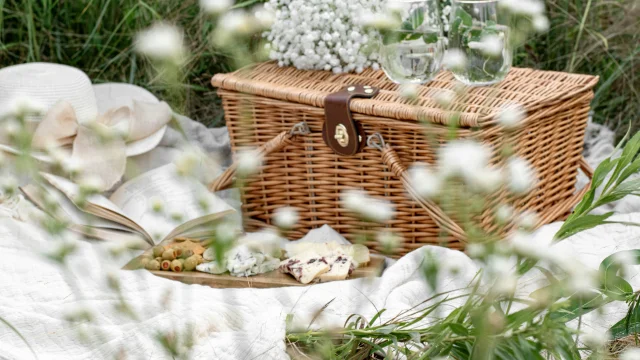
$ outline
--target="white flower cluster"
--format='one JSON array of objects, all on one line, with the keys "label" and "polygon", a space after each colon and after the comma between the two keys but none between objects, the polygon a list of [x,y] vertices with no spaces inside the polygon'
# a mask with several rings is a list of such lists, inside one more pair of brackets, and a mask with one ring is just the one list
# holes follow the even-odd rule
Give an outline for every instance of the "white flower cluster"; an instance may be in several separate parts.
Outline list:
[{"label": "white flower cluster", "polygon": [[378,68],[378,53],[371,51],[368,55],[366,49],[378,35],[374,29],[365,30],[357,17],[367,13],[377,12],[380,8],[380,0],[356,0],[352,1],[334,0],[270,0],[265,7],[275,13],[275,20],[270,30],[264,33],[269,42],[270,58],[277,61],[280,66],[292,65],[299,69],[308,70],[331,70],[335,73],[350,72],[362,72],[366,67]]},{"label": "white flower cluster", "polygon": [[160,22],[154,24],[149,28],[137,34],[135,44],[137,51],[156,60],[171,61],[177,63],[181,61],[186,51],[184,43],[183,34],[182,30],[175,26],[165,23]]}]

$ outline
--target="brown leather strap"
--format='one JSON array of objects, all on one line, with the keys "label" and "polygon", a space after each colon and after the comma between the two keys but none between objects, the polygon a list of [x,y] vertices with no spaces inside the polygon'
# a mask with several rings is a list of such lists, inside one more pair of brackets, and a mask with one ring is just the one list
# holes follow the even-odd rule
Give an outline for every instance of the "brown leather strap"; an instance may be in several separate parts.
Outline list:
[{"label": "brown leather strap", "polygon": [[351,156],[356,154],[363,148],[366,143],[366,137],[362,127],[353,120],[350,108],[350,102],[352,98],[371,98],[378,94],[379,89],[371,86],[355,85],[351,85],[344,88],[340,91],[329,95],[325,98],[325,121],[323,125],[323,139],[326,144],[339,155]]}]

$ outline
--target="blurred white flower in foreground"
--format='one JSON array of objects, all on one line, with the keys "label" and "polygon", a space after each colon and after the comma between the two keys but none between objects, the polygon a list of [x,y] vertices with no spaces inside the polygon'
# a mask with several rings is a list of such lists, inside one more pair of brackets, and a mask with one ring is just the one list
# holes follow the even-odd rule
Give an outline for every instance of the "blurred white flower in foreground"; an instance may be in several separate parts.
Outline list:
[{"label": "blurred white flower in foreground", "polygon": [[507,161],[507,170],[509,181],[509,187],[511,191],[517,194],[523,194],[528,192],[533,188],[537,181],[535,171],[532,167],[529,162],[521,158],[513,157]]},{"label": "blurred white flower in foreground", "polygon": [[403,98],[408,100],[412,100],[417,99],[419,87],[415,84],[413,84],[407,83],[409,84],[402,84],[399,88],[400,93]]},{"label": "blurred white flower in foreground", "polygon": [[514,14],[533,16],[543,14],[545,10],[545,6],[543,1],[539,0],[500,0],[500,6],[505,9]]},{"label": "blurred white flower in foreground", "polygon": [[512,206],[505,204],[501,204],[496,210],[496,219],[501,222],[505,223],[511,220],[513,216],[514,212],[514,208]]},{"label": "blurred white flower in foreground", "polygon": [[519,127],[526,118],[527,114],[523,107],[519,104],[515,103],[509,103],[502,106],[500,111],[497,116],[498,123],[503,127],[507,129],[514,129]]},{"label": "blurred white flower in foreground", "polygon": [[371,12],[369,11],[364,13],[357,18],[357,21],[361,26],[374,28],[378,30],[392,30],[399,25],[398,21],[395,17],[390,14],[386,12]]},{"label": "blurred white flower in foreground", "polygon": [[103,180],[99,177],[95,175],[83,175],[78,182],[78,183],[82,192],[87,193],[96,193],[106,189],[103,188],[105,185]]},{"label": "blurred white flower in foreground", "polygon": [[240,10],[236,10],[229,12],[220,18],[219,22],[218,29],[235,34],[240,34],[245,35],[251,33],[253,30],[253,25],[249,16],[246,11]]},{"label": "blurred white flower in foreground", "polygon": [[548,30],[550,25],[547,17],[543,15],[537,15],[539,16],[534,16],[532,20],[532,25],[535,30],[540,33],[544,32]]},{"label": "blurred white flower in foreground", "polygon": [[283,207],[275,210],[273,220],[275,225],[283,229],[291,229],[296,225],[299,220],[299,215],[296,209],[292,207]]},{"label": "blurred white flower in foreground", "polygon": [[614,262],[620,267],[621,274],[624,276],[629,276],[627,275],[633,274],[633,269],[632,267],[636,265],[636,258],[631,251],[623,251],[615,254],[613,258]]},{"label": "blurred white flower in foreground", "polygon": [[601,349],[606,345],[610,338],[610,335],[605,331],[600,331],[593,329],[586,329],[582,334],[581,338],[580,338],[585,345],[594,350]]},{"label": "blurred white flower in foreground", "polygon": [[378,232],[376,235],[376,239],[382,248],[383,251],[389,254],[394,253],[401,247],[404,241],[402,237],[393,233],[384,231],[386,232]]},{"label": "blurred white flower in foreground", "polygon": [[435,197],[441,189],[441,179],[431,169],[428,165],[421,163],[415,163],[409,170],[409,176],[412,187],[417,191],[419,195],[427,199]]},{"label": "blurred white flower in foreground", "polygon": [[434,99],[441,107],[449,107],[454,100],[456,96],[456,92],[446,89],[441,89],[435,94]]},{"label": "blurred white flower in foreground", "polygon": [[247,150],[238,153],[237,164],[237,172],[239,176],[245,177],[253,174],[259,171],[263,160],[262,156],[255,151]]},{"label": "blurred white flower in foreground", "polygon": [[504,46],[504,39],[497,35],[490,35],[482,37],[480,41],[472,41],[468,43],[469,48],[482,51],[484,54],[492,56],[498,56],[502,53]]},{"label": "blurred white flower in foreground", "polygon": [[485,177],[492,176],[487,169],[491,158],[491,153],[490,149],[480,143],[469,140],[454,140],[441,147],[438,151],[438,161],[440,172],[443,177],[458,176],[462,178],[469,186],[476,186],[480,182],[486,182]]},{"label": "blurred white flower in foreground", "polygon": [[392,204],[388,201],[376,199],[369,196],[363,191],[359,190],[348,190],[343,192],[341,196],[344,207],[348,210],[357,214],[366,220],[382,223],[391,219],[394,215],[395,211]]},{"label": "blurred white flower in foreground", "polygon": [[619,357],[619,360],[640,360],[640,348],[630,347],[626,348]]},{"label": "blurred white flower in foreground", "polygon": [[442,62],[443,66],[450,70],[459,69],[464,69],[467,63],[467,59],[465,53],[461,50],[456,48],[452,48],[447,50],[443,58]]},{"label": "blurred white flower in foreground", "polygon": [[185,52],[184,42],[182,30],[175,26],[165,23],[156,23],[149,28],[141,32],[136,36],[135,47],[139,52],[156,60],[169,61],[179,63],[182,59]]},{"label": "blurred white flower in foreground", "polygon": [[0,119],[8,117],[21,117],[34,114],[40,114],[46,111],[44,105],[37,101],[27,96],[22,95],[18,95],[11,98],[7,101],[3,101],[0,105]]},{"label": "blurred white flower in foreground", "polygon": [[226,11],[233,6],[233,0],[200,0],[199,4],[203,11],[207,13],[215,15]]},{"label": "blurred white flower in foreground", "polygon": [[262,28],[266,29],[270,27],[274,24],[275,20],[275,16],[274,12],[270,9],[261,4],[256,6],[252,9],[253,15],[256,21]]},{"label": "blurred white flower in foreground", "polygon": [[534,212],[529,210],[525,210],[527,211],[522,212],[518,218],[518,225],[526,229],[533,229],[539,220],[537,214]]}]

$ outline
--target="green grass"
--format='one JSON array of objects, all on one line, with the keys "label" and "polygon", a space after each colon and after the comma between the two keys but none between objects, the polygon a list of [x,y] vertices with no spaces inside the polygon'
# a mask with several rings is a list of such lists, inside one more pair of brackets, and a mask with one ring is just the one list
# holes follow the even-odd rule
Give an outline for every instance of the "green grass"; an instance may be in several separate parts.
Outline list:
[{"label": "green grass", "polygon": [[[118,81],[138,84],[161,96],[166,93],[166,85],[159,80],[149,62],[132,52],[132,39],[136,32],[161,19],[177,24],[185,29],[190,58],[184,70],[185,102],[176,107],[185,109],[187,115],[208,125],[218,125],[223,123],[219,102],[208,82],[213,74],[232,70],[231,61],[222,53],[212,48],[207,39],[214,25],[198,11],[198,0],[0,0],[0,62],[2,66],[30,61],[45,61],[63,63],[83,69],[96,82]],[[593,104],[595,121],[625,130],[630,121],[636,126],[635,120],[640,112],[640,80],[638,75],[640,56],[640,6],[637,0],[547,0],[551,27],[548,33],[538,36],[517,52],[515,65],[544,69],[593,74],[601,77]],[[242,4],[260,2],[256,0],[245,0]]]},{"label": "green grass", "polygon": [[517,66],[600,75],[600,81],[595,91],[595,97],[592,103],[595,121],[606,124],[617,130],[619,135],[623,135],[631,124],[638,131],[638,116],[640,109],[640,2],[633,0],[606,1],[602,0],[555,0],[546,2],[548,13],[551,24],[548,32],[533,39],[517,53],[515,62]]}]

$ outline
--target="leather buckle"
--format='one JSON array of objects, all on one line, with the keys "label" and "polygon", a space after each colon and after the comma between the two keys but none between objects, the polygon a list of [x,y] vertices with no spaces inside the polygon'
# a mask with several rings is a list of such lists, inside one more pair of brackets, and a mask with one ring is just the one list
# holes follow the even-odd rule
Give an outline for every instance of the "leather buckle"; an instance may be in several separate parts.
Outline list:
[{"label": "leather buckle", "polygon": [[338,154],[348,156],[354,155],[360,151],[366,144],[366,135],[361,125],[354,121],[350,109],[350,102],[352,98],[371,98],[378,94],[379,89],[368,85],[350,85],[337,92],[329,95],[325,98],[325,121],[323,125],[323,139],[327,145]]}]

